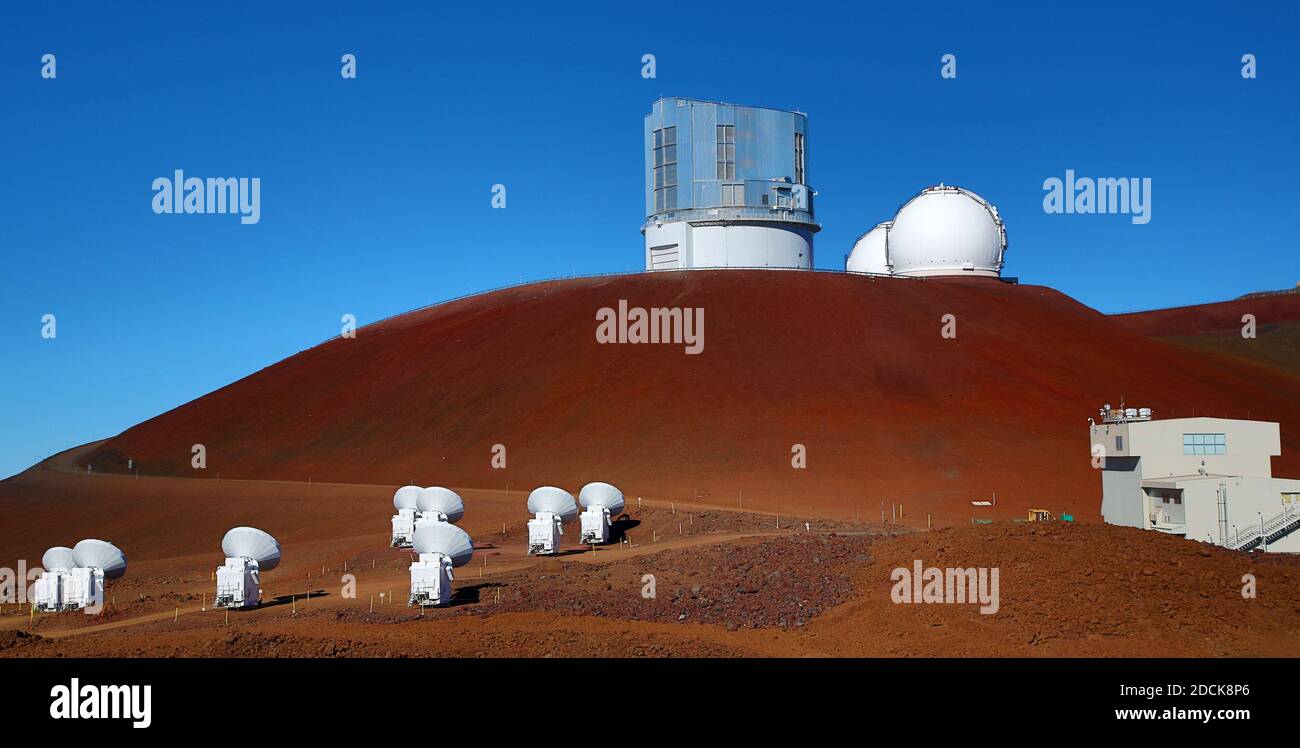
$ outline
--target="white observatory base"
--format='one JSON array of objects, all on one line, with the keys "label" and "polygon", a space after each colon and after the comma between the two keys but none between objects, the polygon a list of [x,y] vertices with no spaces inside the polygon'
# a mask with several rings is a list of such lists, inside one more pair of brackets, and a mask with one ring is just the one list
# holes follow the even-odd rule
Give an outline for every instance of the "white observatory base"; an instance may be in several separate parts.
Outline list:
[{"label": "white observatory base", "polygon": [[450,584],[454,578],[452,559],[441,553],[421,553],[418,560],[410,566],[411,584],[408,606],[444,606],[450,602],[452,589]]},{"label": "white observatory base", "polygon": [[245,608],[257,606],[260,602],[260,576],[258,563],[248,558],[227,558],[225,565],[216,569],[217,590],[213,605],[217,608]]},{"label": "white observatory base", "polygon": [[704,268],[774,268],[811,269],[813,265],[813,235],[808,225],[770,221],[736,222],[700,222],[674,221],[658,224],[651,222],[642,228],[645,238],[646,270],[662,270]]},{"label": "white observatory base", "polygon": [[528,521],[529,542],[528,555],[552,555],[559,552],[562,529],[562,522],[559,515],[549,512],[538,512],[533,520]]},{"label": "white observatory base", "polygon": [[392,530],[390,548],[402,548],[411,547],[413,534],[415,529],[416,511],[412,508],[404,508],[392,517]]},{"label": "white observatory base", "polygon": [[102,571],[95,568],[84,568],[78,567],[69,570],[64,582],[62,610],[72,609],[97,608],[102,606],[103,599],[104,579]]},{"label": "white observatory base", "polygon": [[55,612],[63,609],[64,601],[64,590],[67,573],[58,571],[47,571],[35,581],[33,592],[33,602],[35,609],[39,612]]},{"label": "white observatory base", "polygon": [[609,540],[611,527],[609,509],[603,506],[592,506],[582,513],[580,518],[581,524],[581,541],[584,545],[597,544],[606,544]]}]

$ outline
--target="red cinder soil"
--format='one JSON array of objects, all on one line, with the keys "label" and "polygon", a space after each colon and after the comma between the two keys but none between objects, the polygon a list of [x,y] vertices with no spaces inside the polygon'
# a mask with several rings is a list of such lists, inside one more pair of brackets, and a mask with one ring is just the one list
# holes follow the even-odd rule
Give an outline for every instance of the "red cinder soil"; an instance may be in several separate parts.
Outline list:
[{"label": "red cinder soil", "polygon": [[1114,315],[1112,319],[1142,334],[1157,337],[1165,337],[1240,330],[1243,324],[1241,317],[1246,314],[1254,315],[1258,325],[1265,326],[1278,323],[1300,321],[1300,294],[1281,294],[1220,302]]},{"label": "red cinder soil", "polygon": [[[1269,367],[1277,372],[1300,378],[1300,294],[1288,294],[1114,316],[1116,321],[1144,334],[1199,350]],[[1254,315],[1255,337],[1243,337],[1243,316]],[[1300,384],[1293,384],[1290,389],[1293,395],[1300,390]]]},{"label": "red cinder soil", "polygon": [[[332,594],[238,613],[180,608],[179,615],[123,614],[76,629],[50,627],[40,617],[33,631],[21,615],[0,616],[0,657],[111,656],[117,657],[692,656],[1298,656],[1294,622],[1300,613],[1300,558],[1228,551],[1157,533],[1097,524],[1005,523],[890,536],[793,533],[716,541],[689,551],[674,548],[638,555],[626,550],[557,557],[475,578],[470,567],[459,569],[452,607],[422,611],[404,606],[404,578],[385,571],[359,570],[356,598]],[[977,604],[895,604],[891,598],[894,568],[912,569],[916,559],[925,567],[999,569],[998,611],[982,615]],[[378,602],[371,594],[391,584],[402,597],[397,604]],[[1242,597],[1246,574],[1254,576],[1255,597]],[[646,598],[646,573],[656,577],[656,596]]]},{"label": "red cinder soil", "polygon": [[[523,490],[548,482],[575,488],[596,479],[613,482],[632,495],[699,499],[758,511],[815,514],[868,522],[901,503],[911,524],[969,521],[972,499],[998,498],[998,508],[977,510],[991,516],[1019,516],[1030,506],[1096,518],[1100,487],[1083,429],[1100,404],[1125,398],[1166,415],[1212,414],[1274,419],[1283,423],[1279,474],[1300,474],[1300,402],[1293,379],[1150,338],[1051,289],[974,279],[918,281],[808,272],[704,271],[565,280],[500,291],[420,310],[362,328],[355,339],[333,339],[112,437],[79,461],[101,471],[123,471],[131,458],[145,474],[394,485],[406,482]],[[598,344],[596,312],[623,299],[632,307],[699,307],[705,311],[704,352],[686,356],[681,345]],[[207,446],[207,469],[190,468],[192,444]],[[507,468],[494,470],[491,459],[497,443],[507,448]],[[940,336],[946,314],[957,318],[957,338]],[[791,467],[795,444],[806,449],[806,469]]]},{"label": "red cinder soil", "polygon": [[[854,576],[862,597],[815,620],[806,632],[817,639],[818,652],[831,655],[946,656],[1117,656],[1146,657],[1300,656],[1295,622],[1300,614],[1300,558],[1291,555],[1240,553],[1155,532],[1106,525],[1051,522],[972,526],[901,536],[871,545],[873,563],[860,567]],[[912,568],[918,558],[924,567],[999,568],[1000,606],[996,614],[982,615],[978,605],[894,604],[891,599],[893,569]],[[1246,574],[1254,575],[1256,597],[1247,600],[1242,594]]]}]

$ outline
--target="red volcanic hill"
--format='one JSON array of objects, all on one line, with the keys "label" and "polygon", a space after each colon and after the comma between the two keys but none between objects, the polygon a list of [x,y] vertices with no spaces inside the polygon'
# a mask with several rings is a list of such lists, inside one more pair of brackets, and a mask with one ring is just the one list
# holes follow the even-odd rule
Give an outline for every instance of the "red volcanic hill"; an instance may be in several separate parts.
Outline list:
[{"label": "red volcanic hill", "polygon": [[[743,491],[745,509],[878,519],[881,504],[904,503],[907,521],[966,521],[973,513],[969,501],[997,494],[999,515],[1020,514],[1029,505],[1097,517],[1101,481],[1090,465],[1086,423],[1104,401],[1154,407],[1158,416],[1215,415],[1279,420],[1283,425],[1278,474],[1300,476],[1300,403],[1295,380],[1281,373],[1157,340],[1048,288],[975,279],[906,280],[828,273],[729,270],[639,274],[541,283],[484,294],[401,315],[360,329],[355,339],[333,339],[112,437],[83,460],[99,471],[125,471],[128,457],[146,474],[387,484],[416,483],[518,490],[551,483],[574,490],[592,479],[614,482],[631,496],[692,498],[736,506]],[[632,307],[696,307],[704,309],[704,350],[697,356],[671,344],[601,344],[596,340],[597,312],[622,300]],[[191,445],[206,445],[207,470],[191,469]],[[505,446],[507,468],[492,468],[493,447]],[[956,339],[940,335],[947,314],[956,317]],[[806,450],[806,469],[791,467],[795,444]]]},{"label": "red volcanic hill", "polygon": [[[1300,293],[1286,292],[1208,304],[1115,315],[1112,319],[1138,332],[1187,346],[1265,365],[1293,376],[1300,376]],[[1255,338],[1242,337],[1243,317],[1248,314],[1254,316]]]}]

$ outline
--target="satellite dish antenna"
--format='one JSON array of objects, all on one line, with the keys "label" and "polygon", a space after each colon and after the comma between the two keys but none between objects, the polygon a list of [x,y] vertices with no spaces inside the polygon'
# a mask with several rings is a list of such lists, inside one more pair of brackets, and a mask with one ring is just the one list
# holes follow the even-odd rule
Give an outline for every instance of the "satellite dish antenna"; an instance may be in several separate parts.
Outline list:
[{"label": "satellite dish antenna", "polygon": [[94,539],[86,539],[77,543],[72,550],[73,559],[77,567],[97,569],[102,572],[104,579],[116,579],[121,577],[125,574],[127,566],[127,559],[123,552],[112,544],[105,541]]},{"label": "satellite dish antenna", "polygon": [[526,503],[528,508],[536,517],[528,522],[529,536],[528,554],[533,555],[552,555],[558,553],[560,544],[559,539],[563,532],[563,525],[577,517],[578,511],[577,505],[572,495],[562,489],[551,486],[545,486],[532,490]]},{"label": "satellite dish antenna", "polygon": [[461,528],[446,523],[427,525],[417,530],[413,543],[416,551],[422,554],[436,553],[449,557],[454,567],[461,567],[471,560],[473,549],[472,541],[469,535]]},{"label": "satellite dish antenna", "polygon": [[625,506],[624,494],[616,487],[610,484],[602,482],[591,482],[582,488],[579,495],[579,501],[584,508],[601,507],[605,508],[613,515],[621,514]]},{"label": "satellite dish antenna", "polygon": [[260,605],[260,572],[273,569],[279,564],[281,557],[280,544],[269,534],[253,527],[236,527],[226,533],[222,541],[222,550],[226,557],[225,564],[216,570],[217,590],[214,600],[214,607],[235,608],[248,608]]},{"label": "satellite dish antenna", "polygon": [[42,557],[42,566],[47,571],[67,571],[77,565],[73,556],[73,551],[71,548],[60,546],[49,548]]},{"label": "satellite dish antenna", "polygon": [[63,583],[61,609],[102,609],[105,580],[119,578],[126,573],[127,560],[123,552],[111,543],[95,539],[86,539],[77,543],[72,550],[73,566],[68,569]]},{"label": "satellite dish antenna", "polygon": [[71,548],[59,546],[48,549],[42,557],[42,566],[46,571],[35,581],[33,588],[33,604],[36,610],[43,612],[55,612],[63,609],[65,604],[65,593],[70,572],[76,565]]},{"label": "satellite dish antenna", "polygon": [[451,599],[451,583],[454,579],[453,568],[467,564],[472,559],[473,545],[470,536],[463,530],[451,524],[442,522],[431,522],[420,527],[414,532],[413,545],[420,557],[410,566],[411,584],[408,606],[446,605]]},{"label": "satellite dish antenna", "polygon": [[528,510],[534,513],[547,512],[555,514],[560,517],[562,522],[566,523],[576,518],[578,511],[573,495],[562,489],[551,486],[544,486],[533,490],[528,497],[527,504]]},{"label": "satellite dish antenna", "polygon": [[390,547],[395,548],[411,547],[411,539],[414,532],[419,496],[423,489],[418,486],[408,485],[400,488],[394,493],[393,503],[397,512],[392,518],[391,523],[392,529],[390,543]]},{"label": "satellite dish antenna", "polygon": [[259,569],[269,571],[277,566],[281,557],[281,550],[277,541],[269,534],[259,529],[248,527],[236,527],[227,532],[222,541],[222,550],[229,557],[240,557],[249,559],[257,562]]},{"label": "satellite dish antenna", "polygon": [[613,485],[602,482],[592,482],[582,488],[579,495],[579,501],[586,510],[581,514],[581,542],[585,544],[605,544],[610,540],[611,516],[618,516],[625,508],[625,500],[621,491]]},{"label": "satellite dish antenna", "polygon": [[399,510],[406,509],[416,509],[419,495],[423,488],[413,485],[408,485],[397,489],[394,495],[393,501],[395,508]]},{"label": "satellite dish antenna", "polygon": [[443,487],[435,486],[422,489],[419,493],[417,501],[417,507],[422,519],[432,519],[455,524],[464,516],[464,504],[462,499],[456,492]]}]

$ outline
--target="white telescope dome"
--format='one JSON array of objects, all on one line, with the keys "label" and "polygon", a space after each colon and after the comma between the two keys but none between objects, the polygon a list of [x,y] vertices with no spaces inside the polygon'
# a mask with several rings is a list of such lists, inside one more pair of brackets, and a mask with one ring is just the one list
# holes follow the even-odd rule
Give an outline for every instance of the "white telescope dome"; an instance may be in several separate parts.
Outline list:
[{"label": "white telescope dome", "polygon": [[448,557],[452,562],[453,567],[459,567],[471,561],[473,550],[472,539],[463,529],[444,523],[433,523],[417,528],[413,538],[413,547],[419,553],[440,553]]},{"label": "white telescope dome", "polygon": [[464,516],[464,506],[463,501],[459,495],[453,491],[443,487],[435,486],[422,489],[419,493],[417,501],[417,507],[420,512],[438,512],[446,516],[448,522],[455,523]]},{"label": "white telescope dome", "polygon": [[600,482],[592,482],[582,488],[579,495],[579,501],[584,508],[601,507],[608,509],[611,515],[617,515],[621,513],[625,506],[624,496],[620,490],[611,484]]},{"label": "white telescope dome", "polygon": [[42,567],[47,571],[65,571],[77,566],[73,556],[73,549],[60,546],[58,547],[52,547],[46,551],[42,558]]},{"label": "white telescope dome", "polygon": [[573,520],[578,514],[577,504],[570,493],[559,488],[550,486],[544,486],[533,490],[528,497],[527,504],[528,511],[535,513],[550,512],[559,516],[561,522],[567,523]]},{"label": "white telescope dome", "polygon": [[243,557],[255,560],[262,571],[269,571],[277,566],[281,557],[281,551],[278,542],[269,534],[259,529],[248,527],[237,527],[228,531],[222,541],[222,550],[228,558],[238,558]]},{"label": "white telescope dome", "polygon": [[863,235],[857,240],[846,262],[846,271],[851,272],[882,274],[889,274],[890,271],[886,248],[887,235],[892,223],[887,221],[879,224]]},{"label": "white telescope dome", "polygon": [[399,510],[416,508],[419,495],[423,489],[419,486],[409,485],[400,488],[395,492],[393,501],[395,508]]},{"label": "white telescope dome", "polygon": [[127,560],[122,551],[112,544],[98,539],[84,539],[75,545],[72,552],[76,566],[83,568],[96,568],[101,571],[106,579],[115,579],[124,575],[127,567]]},{"label": "white telescope dome", "polygon": [[916,276],[945,275],[972,275],[996,277],[1000,275],[1007,242],[1005,228],[995,207],[978,195],[966,189],[942,185],[926,189],[900,208],[887,233],[887,258],[894,274]]}]

